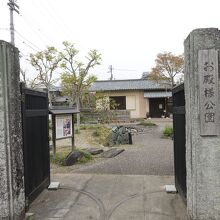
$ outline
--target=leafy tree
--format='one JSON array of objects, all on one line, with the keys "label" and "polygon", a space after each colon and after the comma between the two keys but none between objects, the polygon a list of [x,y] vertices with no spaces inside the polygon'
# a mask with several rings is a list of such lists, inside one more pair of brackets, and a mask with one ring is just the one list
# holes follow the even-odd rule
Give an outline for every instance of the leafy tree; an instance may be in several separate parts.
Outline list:
[{"label": "leafy tree", "polygon": [[183,55],[175,55],[170,52],[166,52],[162,53],[159,53],[155,61],[155,67],[153,67],[150,73],[147,77],[147,79],[155,80],[159,81],[163,80],[166,81],[173,89],[175,82],[175,78],[178,74],[179,75],[183,74],[184,60]]},{"label": "leafy tree", "polygon": [[118,105],[115,101],[110,99],[105,93],[99,92],[95,94],[96,100],[96,112],[99,113],[99,119],[100,123],[109,123],[114,120],[115,120],[116,116],[116,114],[114,110],[117,109]]},{"label": "leafy tree", "polygon": [[52,86],[55,82],[55,81],[53,78],[53,74],[59,67],[59,65],[61,61],[61,57],[59,53],[55,47],[48,47],[43,51],[38,52],[35,54],[30,54],[30,62],[37,72],[37,76],[34,81],[36,81],[33,83],[44,86],[48,91],[48,95],[50,106],[52,105],[51,98],[49,91]]},{"label": "leafy tree", "polygon": [[[100,53],[96,50],[91,50],[88,54],[86,58],[87,60],[86,64],[82,63],[77,60],[77,55],[79,52],[72,43],[65,41],[64,43],[63,41],[64,49],[62,53],[61,51],[62,62],[61,67],[63,70],[63,72],[61,76],[61,82],[63,94],[68,95],[70,98],[72,106],[75,102],[77,110],[80,110],[82,103],[83,98],[88,91],[89,86],[97,79],[94,75],[89,75],[89,71],[97,65],[100,65],[101,57]],[[80,114],[77,114],[77,126],[81,125],[80,124]]]},{"label": "leafy tree", "polygon": [[39,85],[38,78],[36,77],[33,79],[28,79],[27,82],[27,87],[31,88],[32,89],[36,89]]}]

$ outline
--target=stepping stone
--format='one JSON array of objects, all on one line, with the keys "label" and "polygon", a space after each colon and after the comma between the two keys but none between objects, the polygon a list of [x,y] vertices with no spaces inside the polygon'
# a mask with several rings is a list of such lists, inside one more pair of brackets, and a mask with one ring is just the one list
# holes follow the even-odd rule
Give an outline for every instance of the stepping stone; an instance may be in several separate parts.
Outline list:
[{"label": "stepping stone", "polygon": [[99,154],[103,152],[103,149],[97,148],[90,148],[86,149],[90,154],[95,155]]},{"label": "stepping stone", "polygon": [[111,149],[106,151],[101,154],[102,157],[107,158],[111,158],[116,156],[124,151],[124,149],[112,148]]},{"label": "stepping stone", "polygon": [[74,165],[77,161],[83,157],[83,153],[81,152],[70,152],[72,153],[68,154],[66,158],[64,159],[63,164],[65,166],[69,166]]}]

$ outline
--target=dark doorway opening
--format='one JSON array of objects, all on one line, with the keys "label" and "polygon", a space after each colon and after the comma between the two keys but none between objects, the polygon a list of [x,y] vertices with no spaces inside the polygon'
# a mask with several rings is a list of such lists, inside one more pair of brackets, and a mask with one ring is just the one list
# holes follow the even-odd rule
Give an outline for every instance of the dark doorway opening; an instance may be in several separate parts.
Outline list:
[{"label": "dark doorway opening", "polygon": [[149,113],[150,117],[157,118],[161,118],[165,113],[164,111],[166,110],[165,106],[166,102],[165,104],[165,98],[150,98],[149,101]]},{"label": "dark doorway opening", "polygon": [[174,150],[175,180],[175,184],[179,193],[180,193],[185,202],[186,202],[187,189],[186,182],[186,157],[185,159],[186,151],[186,137],[185,122],[186,124],[185,115],[185,100],[184,83],[173,89],[173,119],[174,141]]},{"label": "dark doorway opening", "polygon": [[111,110],[115,109],[120,110],[126,110],[126,96],[112,96],[111,98],[110,96],[110,101],[111,103],[110,108]]}]

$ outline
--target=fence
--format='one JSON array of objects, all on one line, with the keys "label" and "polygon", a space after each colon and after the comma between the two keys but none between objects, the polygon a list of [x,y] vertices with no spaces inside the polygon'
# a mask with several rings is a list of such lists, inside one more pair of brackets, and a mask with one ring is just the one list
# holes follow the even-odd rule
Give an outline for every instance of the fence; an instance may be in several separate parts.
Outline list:
[{"label": "fence", "polygon": [[22,104],[22,115],[23,137],[24,163],[25,190],[26,205],[28,205],[39,195],[41,191],[49,185],[50,181],[50,167],[49,146],[48,119],[48,98],[47,93],[37,91],[25,88],[23,84],[21,84]]},{"label": "fence", "polygon": [[185,106],[184,87],[184,83],[179,86],[174,88],[173,91],[173,117],[174,139],[174,155],[175,177],[175,184],[178,191],[181,194],[185,201],[186,201],[186,164],[185,156],[186,150],[185,145],[186,141],[185,128]]}]

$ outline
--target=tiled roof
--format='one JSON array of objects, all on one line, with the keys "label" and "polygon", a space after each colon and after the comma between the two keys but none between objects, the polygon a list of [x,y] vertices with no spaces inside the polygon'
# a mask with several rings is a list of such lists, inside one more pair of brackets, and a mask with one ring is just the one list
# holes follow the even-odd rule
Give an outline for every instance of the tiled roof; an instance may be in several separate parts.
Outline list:
[{"label": "tiled roof", "polygon": [[169,86],[163,82],[159,83],[155,81],[151,80],[136,79],[132,79],[130,80],[116,80],[98,81],[94,82],[90,88],[90,91],[107,91],[126,90],[151,90],[164,89],[169,88]]}]

